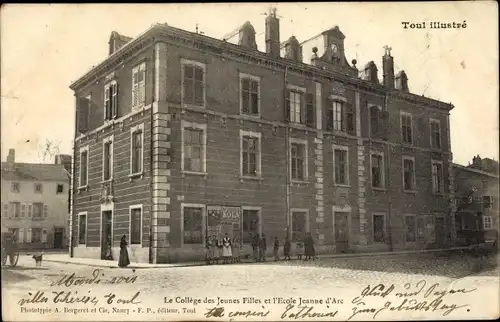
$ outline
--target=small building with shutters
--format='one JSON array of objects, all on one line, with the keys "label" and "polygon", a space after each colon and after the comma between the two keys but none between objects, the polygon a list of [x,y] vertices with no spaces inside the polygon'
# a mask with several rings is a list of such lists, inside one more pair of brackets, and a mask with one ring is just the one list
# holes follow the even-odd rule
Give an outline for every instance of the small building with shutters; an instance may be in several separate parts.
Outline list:
[{"label": "small building with shutters", "polygon": [[131,261],[159,263],[203,259],[207,236],[221,237],[226,232],[243,242],[242,255],[251,251],[251,234],[265,234],[270,242],[275,237],[292,239],[292,251],[296,242],[310,232],[320,253],[446,247],[452,238],[452,190],[449,114],[454,105],[411,93],[405,73],[394,74],[394,64],[389,47],[381,58],[383,75],[382,81],[375,63],[371,62],[359,71],[355,60],[349,62],[344,44],[345,36],[337,25],[302,43],[294,35],[280,43],[279,19],[273,10],[266,18],[265,52],[258,49],[254,27],[248,22],[221,40],[158,23],[133,39],[111,33],[110,56],[69,86],[75,92],[77,121],[75,125],[72,209],[72,256],[117,260],[121,236],[127,236]]},{"label": "small building with shutters", "polygon": [[67,226],[70,183],[70,172],[66,170],[63,164],[43,164],[15,162],[15,150],[11,149],[7,158],[7,162],[2,162],[1,198],[2,208],[2,232],[10,232],[15,234],[17,242],[21,250],[63,249],[68,247],[68,224]]}]

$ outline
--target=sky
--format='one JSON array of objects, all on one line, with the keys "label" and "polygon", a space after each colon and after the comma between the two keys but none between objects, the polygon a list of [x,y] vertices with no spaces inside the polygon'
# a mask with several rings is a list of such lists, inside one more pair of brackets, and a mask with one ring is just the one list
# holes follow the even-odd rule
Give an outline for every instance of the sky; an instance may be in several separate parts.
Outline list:
[{"label": "sky", "polygon": [[[264,51],[265,14],[272,3],[242,4],[224,4],[45,4],[3,5],[0,10],[1,69],[1,158],[4,162],[9,149],[15,148],[17,162],[42,162],[40,151],[47,140],[58,146],[60,153],[71,153],[74,124],[75,99],[69,85],[108,56],[108,39],[113,30],[130,37],[135,37],[155,23],[167,23],[172,26],[194,32],[197,23],[200,31],[209,36],[220,39],[247,21],[254,25],[259,50]],[[404,69],[407,75],[411,92],[452,103],[455,107],[451,112],[451,140],[454,162],[466,165],[476,155],[499,160],[498,97],[498,4],[492,1],[458,2],[434,3],[275,3],[280,20],[281,42],[293,35],[301,42],[337,25],[346,36],[345,51],[347,60],[357,59],[359,68],[372,60],[378,65],[381,79],[383,46],[390,45],[395,63],[395,72]],[[428,29],[430,21],[466,23],[466,28],[454,29]],[[404,29],[402,22],[427,22],[425,29]]]}]

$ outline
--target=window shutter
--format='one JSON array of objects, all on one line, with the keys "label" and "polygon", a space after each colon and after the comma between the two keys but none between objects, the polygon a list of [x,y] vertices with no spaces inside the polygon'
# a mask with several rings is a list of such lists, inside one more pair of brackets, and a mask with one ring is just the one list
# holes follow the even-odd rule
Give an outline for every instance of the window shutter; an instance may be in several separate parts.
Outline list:
[{"label": "window shutter", "polygon": [[349,103],[345,103],[346,117],[346,131],[350,133],[351,134],[355,134],[355,123],[354,114],[352,106],[353,105]]},{"label": "window shutter", "polygon": [[314,116],[314,95],[311,93],[307,93],[306,96],[306,125],[310,127],[315,127]]},{"label": "window shutter", "polygon": [[132,106],[136,106],[137,104],[137,84],[138,78],[137,80],[138,75],[138,71],[137,70],[133,70],[133,77],[132,81],[133,85],[132,90]]},{"label": "window shutter", "polygon": [[22,228],[21,227],[18,231],[18,243],[24,243],[24,229]]},{"label": "window shutter", "polygon": [[113,105],[112,116],[113,118],[117,118],[118,114],[118,98],[119,90],[118,92],[119,85],[117,84],[115,84],[114,94],[113,98],[113,102],[112,107]]},{"label": "window shutter", "polygon": [[78,105],[78,130],[79,132],[84,133],[88,131],[88,121],[89,115],[90,101],[85,98],[79,98]]},{"label": "window shutter", "polygon": [[32,217],[33,210],[33,206],[32,204],[28,204],[27,211],[27,217],[30,218]]},{"label": "window shutter", "polygon": [[27,204],[23,203],[21,205],[20,217],[23,218],[25,217],[26,211],[26,205]]},{"label": "window shutter", "polygon": [[329,131],[333,131],[333,101],[329,99],[327,99],[326,104],[327,108],[326,123],[326,130]]},{"label": "window shutter", "polygon": [[43,218],[47,218],[48,214],[48,207],[47,205],[43,205]]},{"label": "window shutter", "polygon": [[47,241],[47,229],[43,229],[42,231],[41,240],[42,243],[46,243]]},{"label": "window shutter", "polygon": [[32,229],[30,228],[27,229],[26,238],[26,243],[31,243],[32,237]]},{"label": "window shutter", "polygon": [[8,218],[9,216],[9,205],[8,203],[4,203],[3,206],[3,218]]},{"label": "window shutter", "polygon": [[388,111],[384,110],[380,112],[380,116],[379,131],[383,140],[388,140],[389,132],[389,115]]},{"label": "window shutter", "polygon": [[290,120],[290,91],[287,90],[286,92],[285,107],[285,121],[289,122]]}]

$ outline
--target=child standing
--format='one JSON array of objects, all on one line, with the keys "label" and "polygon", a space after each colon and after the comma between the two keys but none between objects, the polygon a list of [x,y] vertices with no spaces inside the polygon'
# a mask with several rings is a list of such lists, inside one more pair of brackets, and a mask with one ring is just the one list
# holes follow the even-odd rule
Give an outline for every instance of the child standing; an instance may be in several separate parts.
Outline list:
[{"label": "child standing", "polygon": [[296,251],[297,259],[300,260],[302,259],[302,255],[304,254],[304,246],[302,242],[303,241],[298,240],[296,244]]},{"label": "child standing", "polygon": [[279,240],[277,236],[275,236],[273,247],[273,250],[275,261],[279,261],[278,250],[279,252]]}]

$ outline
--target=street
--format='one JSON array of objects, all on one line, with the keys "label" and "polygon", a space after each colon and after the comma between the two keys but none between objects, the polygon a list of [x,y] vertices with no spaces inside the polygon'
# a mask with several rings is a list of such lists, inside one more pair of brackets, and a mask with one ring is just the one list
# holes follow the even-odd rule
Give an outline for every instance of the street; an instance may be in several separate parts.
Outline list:
[{"label": "street", "polygon": [[[33,258],[21,255],[17,268],[2,268],[2,287],[4,320],[169,320],[215,319],[222,320],[231,316],[254,320],[337,319],[365,320],[374,318],[375,313],[380,309],[375,318],[383,320],[408,317],[436,318],[486,317],[498,314],[499,270],[496,257],[477,257],[468,255],[424,253],[420,254],[392,255],[344,258],[324,258],[311,262],[297,261],[168,268],[127,269],[113,268],[103,268],[43,261],[42,267],[36,267]],[[430,309],[421,308],[391,309],[386,300],[393,298],[392,303],[403,297],[431,302],[432,293],[437,293],[438,289],[448,291],[436,297],[440,302]],[[377,289],[380,296],[362,290],[380,284],[385,285]],[[402,296],[403,291],[420,290],[422,294]],[[354,300],[363,293],[364,304]]]}]

